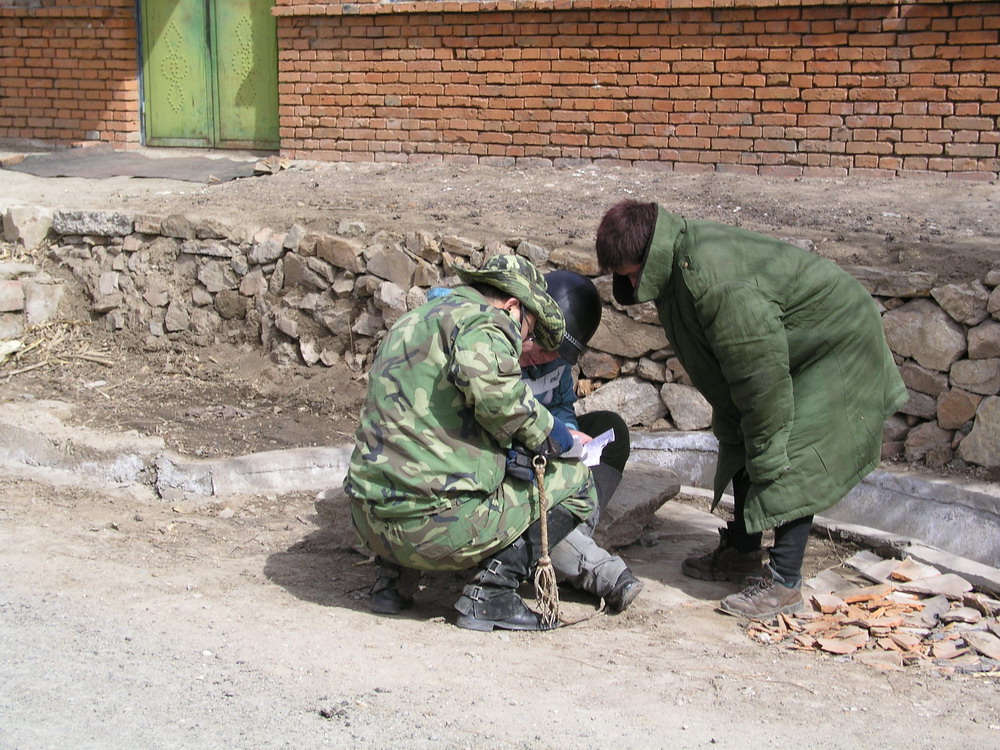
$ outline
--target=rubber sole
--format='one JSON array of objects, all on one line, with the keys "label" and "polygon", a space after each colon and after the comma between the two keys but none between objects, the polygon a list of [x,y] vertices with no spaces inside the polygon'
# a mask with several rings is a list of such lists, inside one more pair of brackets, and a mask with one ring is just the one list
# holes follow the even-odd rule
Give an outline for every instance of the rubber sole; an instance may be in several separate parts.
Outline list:
[{"label": "rubber sole", "polygon": [[781,614],[790,615],[799,613],[803,611],[805,607],[805,602],[801,600],[772,611],[758,612],[752,614],[746,613],[728,606],[724,598],[717,609],[724,613],[732,616],[741,617],[747,619],[767,619],[776,617]]},{"label": "rubber sole", "polygon": [[540,619],[534,625],[528,624],[514,623],[507,621],[486,620],[467,615],[459,615],[455,624],[460,628],[483,632],[491,632],[495,629],[526,632],[540,632],[558,628],[559,624],[549,627],[543,626]]}]

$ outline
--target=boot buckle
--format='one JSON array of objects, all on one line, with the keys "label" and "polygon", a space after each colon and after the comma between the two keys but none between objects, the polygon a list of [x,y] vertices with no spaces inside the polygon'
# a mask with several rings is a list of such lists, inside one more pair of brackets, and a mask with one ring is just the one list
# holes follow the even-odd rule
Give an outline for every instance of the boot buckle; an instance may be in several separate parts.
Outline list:
[{"label": "boot buckle", "polygon": [[467,586],[463,592],[464,596],[474,602],[481,602],[485,601],[489,598],[483,595],[483,588],[480,586]]},{"label": "boot buckle", "polygon": [[501,576],[503,573],[504,563],[500,560],[496,558],[492,558],[483,569],[487,572],[495,576]]}]

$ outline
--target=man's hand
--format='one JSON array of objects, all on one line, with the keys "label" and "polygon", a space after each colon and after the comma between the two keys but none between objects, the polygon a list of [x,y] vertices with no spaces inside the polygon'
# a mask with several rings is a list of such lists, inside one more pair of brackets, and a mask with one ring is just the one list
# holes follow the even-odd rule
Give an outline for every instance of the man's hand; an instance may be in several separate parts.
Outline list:
[{"label": "man's hand", "polygon": [[585,445],[592,440],[592,437],[584,433],[577,430],[570,429],[569,430],[575,441],[579,441],[580,445]]}]

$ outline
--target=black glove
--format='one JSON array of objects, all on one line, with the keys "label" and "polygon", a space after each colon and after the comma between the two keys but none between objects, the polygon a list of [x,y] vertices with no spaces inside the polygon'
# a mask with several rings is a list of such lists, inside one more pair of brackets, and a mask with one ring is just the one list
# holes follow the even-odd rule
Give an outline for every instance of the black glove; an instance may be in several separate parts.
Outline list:
[{"label": "black glove", "polygon": [[507,475],[523,481],[535,483],[536,478],[531,456],[521,447],[508,449],[506,457],[506,466],[505,470]]},{"label": "black glove", "polygon": [[534,451],[536,455],[542,456],[548,460],[559,456],[568,451],[572,450],[576,441],[564,423],[555,418],[552,429],[544,441]]}]

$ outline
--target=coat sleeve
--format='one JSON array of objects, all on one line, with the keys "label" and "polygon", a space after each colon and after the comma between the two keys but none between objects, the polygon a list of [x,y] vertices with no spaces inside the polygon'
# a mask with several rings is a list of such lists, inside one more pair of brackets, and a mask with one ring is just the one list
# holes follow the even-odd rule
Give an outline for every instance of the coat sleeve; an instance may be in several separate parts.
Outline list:
[{"label": "coat sleeve", "polygon": [[794,402],[787,340],[779,306],[751,283],[739,282],[715,286],[698,301],[698,315],[710,348],[717,360],[739,413],[747,459],[747,470],[752,483],[772,482],[788,470],[787,443],[794,415]]},{"label": "coat sleeve", "polygon": [[532,450],[540,446],[552,429],[554,422],[552,415],[535,398],[523,380],[514,343],[498,326],[487,326],[460,332],[455,338],[450,365],[450,378],[461,393],[478,423],[505,449],[515,442],[519,443]]},{"label": "coat sleeve", "polygon": [[552,405],[548,407],[555,417],[559,419],[570,429],[579,430],[575,412],[575,404],[577,400],[573,380],[572,369],[568,363],[563,363],[561,368],[560,381],[555,393]]}]

